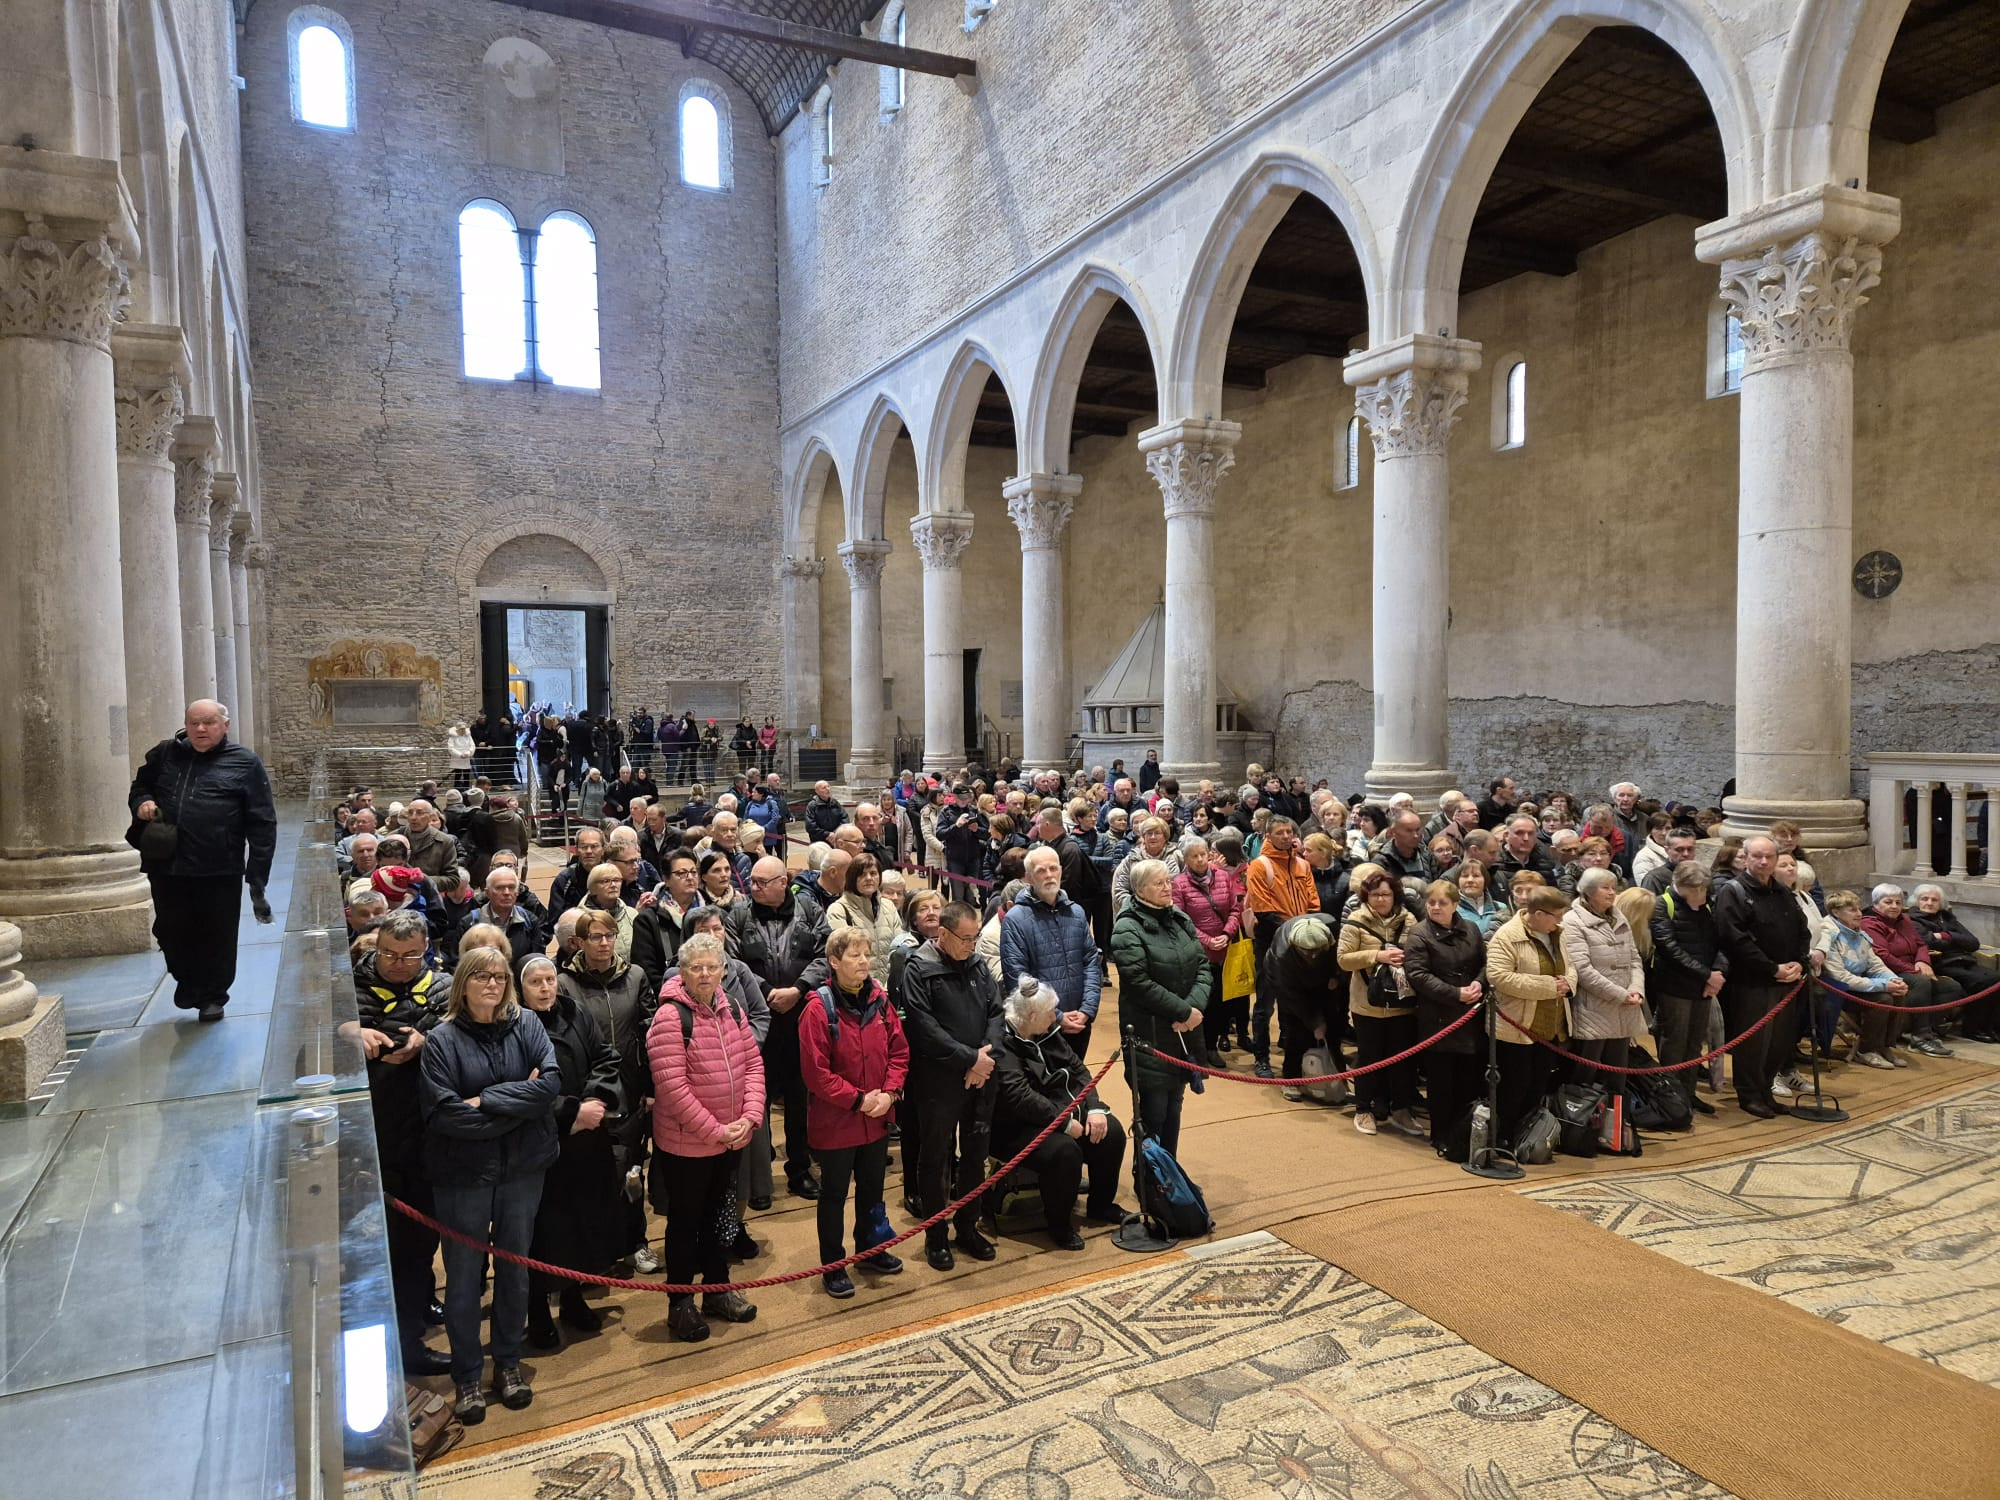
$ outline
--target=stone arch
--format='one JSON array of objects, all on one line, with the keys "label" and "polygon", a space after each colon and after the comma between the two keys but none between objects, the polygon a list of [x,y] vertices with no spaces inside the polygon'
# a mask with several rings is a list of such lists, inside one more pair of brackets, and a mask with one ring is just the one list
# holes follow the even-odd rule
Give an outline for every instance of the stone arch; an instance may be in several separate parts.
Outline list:
[{"label": "stone arch", "polygon": [[848,488],[831,447],[825,440],[816,435],[809,438],[804,451],[793,470],[793,477],[785,499],[784,543],[786,555],[801,557],[817,556],[823,543],[818,534],[818,513],[828,475],[833,475],[844,499]]},{"label": "stone arch", "polygon": [[207,410],[219,424],[221,451],[218,468],[237,473],[240,455],[228,388],[231,377],[228,336],[220,255],[211,255],[209,259],[205,305],[207,320],[206,338]]},{"label": "stone arch", "polygon": [[505,540],[488,553],[473,581],[474,590],[482,595],[530,582],[545,589],[553,587],[552,597],[562,602],[577,602],[576,595],[602,595],[610,592],[602,569],[587,551],[568,538],[544,533],[532,533]]},{"label": "stone arch", "polygon": [[1542,88],[1588,31],[1599,25],[1633,24],[1669,44],[1693,72],[1715,116],[1725,159],[1732,213],[1761,202],[1763,176],[1756,146],[1759,126],[1753,91],[1718,19],[1703,0],[1517,0],[1455,90],[1415,169],[1413,193],[1399,222],[1381,296],[1371,308],[1377,345],[1418,333],[1451,337],[1456,332],[1458,283],[1473,219],[1489,179],[1516,126]]},{"label": "stone arch", "polygon": [[1805,6],[1789,32],[1766,133],[1765,199],[1774,199],[1825,183],[1868,182],[1871,123],[1883,69],[1908,9],[1909,0],[1850,0]]},{"label": "stone arch", "polygon": [[930,426],[929,469],[921,486],[920,514],[936,511],[964,511],[965,470],[974,416],[981,395],[990,378],[996,374],[1019,421],[1019,406],[1016,392],[1001,363],[983,344],[968,340],[954,356],[941,385],[939,400]]},{"label": "stone arch", "polygon": [[494,39],[480,61],[485,160],[489,163],[560,176],[564,170],[561,77],[556,61],[538,42],[516,33]]},{"label": "stone arch", "polygon": [[1070,427],[1080,378],[1099,327],[1115,301],[1123,300],[1139,320],[1154,367],[1157,388],[1163,391],[1161,345],[1157,319],[1133,278],[1107,263],[1092,260],[1077,273],[1058,305],[1040,356],[1026,409],[1016,414],[1023,427],[1019,445],[1024,472],[1067,472]]},{"label": "stone arch", "polygon": [[129,257],[133,271],[133,321],[170,322],[172,318],[172,202],[166,143],[167,130],[158,53],[149,7],[127,0],[120,7],[117,61],[119,80],[118,104],[121,168],[135,215],[138,238]]},{"label": "stone arch", "polygon": [[[914,444],[916,433],[893,397],[885,393],[876,397],[864,424],[852,469],[853,488],[845,493],[848,540],[879,539],[885,536],[884,506],[887,475],[894,443],[899,432],[909,432]],[[919,475],[923,473],[924,455],[920,450],[917,455]],[[919,495],[919,510],[924,509],[924,496]]]},{"label": "stone arch", "polygon": [[1311,196],[1326,206],[1345,231],[1355,253],[1372,321],[1380,278],[1373,227],[1345,175],[1329,162],[1290,148],[1264,152],[1231,190],[1195,258],[1182,299],[1161,400],[1162,413],[1209,418],[1221,417],[1222,377],[1229,337],[1247,281],[1269,236],[1299,195]]},{"label": "stone arch", "polygon": [[173,319],[183,331],[190,354],[190,388],[186,394],[189,412],[208,414],[213,386],[209,376],[206,338],[207,311],[203,303],[201,233],[191,136],[184,130],[179,136],[175,150],[173,242],[174,246]]},{"label": "stone arch", "polygon": [[554,538],[582,551],[595,566],[602,579],[604,590],[615,597],[622,592],[622,571],[619,562],[625,543],[579,510],[562,510],[548,504],[532,503],[526,506],[493,507],[460,523],[463,536],[454,553],[451,577],[469,617],[475,615],[480,575],[491,558],[506,545],[522,538]]}]

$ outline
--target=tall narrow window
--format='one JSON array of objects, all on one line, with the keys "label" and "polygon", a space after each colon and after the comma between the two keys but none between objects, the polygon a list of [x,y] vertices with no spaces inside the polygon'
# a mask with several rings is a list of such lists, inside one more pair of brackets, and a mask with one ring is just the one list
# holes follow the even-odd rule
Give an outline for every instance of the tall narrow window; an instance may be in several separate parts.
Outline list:
[{"label": "tall narrow window", "polygon": [[830,85],[822,85],[811,106],[811,125],[810,146],[812,157],[813,180],[816,186],[825,187],[830,183],[832,175],[834,114]]},{"label": "tall narrow window", "polygon": [[1745,360],[1745,345],[1740,321],[1734,313],[1727,313],[1724,322],[1723,379],[1722,386],[1724,393],[1740,392]]},{"label": "tall narrow window", "polygon": [[[880,106],[884,121],[894,119],[904,106],[906,99],[907,76],[904,69],[885,67],[880,70]],[[907,15],[903,0],[893,0],[883,14],[880,37],[883,42],[899,47],[907,47]]]},{"label": "tall narrow window", "polygon": [[689,185],[712,190],[722,188],[719,121],[714,103],[702,95],[691,95],[683,101],[681,109],[681,161],[683,181]]},{"label": "tall narrow window", "polygon": [[345,20],[336,13],[318,6],[306,6],[292,12],[288,22],[292,113],[296,121],[324,129],[347,131],[354,129],[354,89],[352,37]]},{"label": "tall narrow window", "polygon": [[1339,458],[1339,476],[1336,487],[1340,489],[1353,489],[1359,487],[1360,473],[1360,454],[1363,437],[1361,419],[1357,414],[1349,417],[1342,430]]},{"label": "tall narrow window", "polygon": [[537,361],[542,379],[556,386],[595,390],[600,388],[599,328],[596,247],[591,226],[573,213],[558,212],[543,220],[532,258],[532,313]]},{"label": "tall narrow window", "polygon": [[1507,371],[1505,383],[1504,440],[1500,446],[1507,448],[1517,448],[1524,445],[1526,430],[1526,361],[1517,361]]},{"label": "tall narrow window", "polygon": [[481,199],[465,206],[459,217],[464,373],[471,378],[505,380],[530,378],[528,289],[523,239],[511,214],[497,202]]}]

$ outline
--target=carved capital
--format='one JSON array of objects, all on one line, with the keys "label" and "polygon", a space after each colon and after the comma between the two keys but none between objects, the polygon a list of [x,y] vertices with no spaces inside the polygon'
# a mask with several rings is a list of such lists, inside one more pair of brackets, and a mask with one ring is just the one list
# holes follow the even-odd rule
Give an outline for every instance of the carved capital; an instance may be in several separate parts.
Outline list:
[{"label": "carved capital", "polygon": [[229,551],[231,534],[238,498],[238,476],[229,472],[214,472],[211,479],[210,515],[210,547],[212,552],[226,555]]},{"label": "carved capital", "polygon": [[249,570],[258,571],[267,569],[271,566],[274,556],[274,547],[269,542],[251,541],[245,549],[243,559],[244,564]]},{"label": "carved capital", "polygon": [[171,451],[185,413],[184,389],[178,375],[171,371],[119,369],[115,395],[116,425],[119,454],[164,460]]},{"label": "carved capital", "polygon": [[969,513],[931,513],[914,517],[911,523],[912,538],[924,569],[957,569],[972,537],[973,519]]},{"label": "carved capital", "polygon": [[1007,503],[1009,515],[1020,532],[1022,550],[1027,551],[1054,549],[1060,546],[1073,513],[1082,482],[1078,474],[1038,474],[1015,476],[1004,483],[1002,493]]},{"label": "carved capital", "polygon": [[892,549],[891,543],[884,539],[869,539],[841,544],[837,550],[848,575],[852,589],[873,589],[878,587],[883,568]]},{"label": "carved capital", "polygon": [[0,338],[17,337],[63,340],[109,351],[112,328],[122,317],[129,300],[129,276],[124,261],[107,238],[99,236],[66,247],[49,237],[47,224],[39,215],[29,214],[26,233],[0,244]]},{"label": "carved capital", "polygon": [[821,557],[802,557],[786,556],[781,563],[781,574],[788,577],[800,579],[818,579],[823,577],[826,566],[825,559]]},{"label": "carved capital", "polygon": [[1140,435],[1139,446],[1146,459],[1148,470],[1162,490],[1166,518],[1213,515],[1218,482],[1235,461],[1234,447],[1242,431],[1239,423],[1189,419],[1152,428]]},{"label": "carved capital", "polygon": [[194,416],[186,419],[178,428],[172,451],[176,477],[175,513],[177,522],[203,528],[207,527],[218,446],[218,430],[212,417]]},{"label": "carved capital", "polygon": [[1447,452],[1451,431],[1467,399],[1469,377],[1462,369],[1408,368],[1356,387],[1356,409],[1368,425],[1378,458],[1442,455]]},{"label": "carved capital", "polygon": [[1745,374],[1815,354],[1848,352],[1857,310],[1869,300],[1866,293],[1880,282],[1881,246],[1816,230],[1784,244],[1768,245],[1760,255],[1725,260],[1721,268],[1720,296],[1740,325],[1745,348]]}]

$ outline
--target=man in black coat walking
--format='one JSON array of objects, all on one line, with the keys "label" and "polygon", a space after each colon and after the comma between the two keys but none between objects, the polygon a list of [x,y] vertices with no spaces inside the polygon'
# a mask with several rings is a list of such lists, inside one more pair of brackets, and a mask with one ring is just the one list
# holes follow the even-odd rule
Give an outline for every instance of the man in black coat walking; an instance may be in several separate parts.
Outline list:
[{"label": "man in black coat walking", "polygon": [[257,754],[228,738],[229,714],[221,703],[203,698],[188,706],[183,731],[149,749],[127,796],[134,820],[126,839],[138,851],[151,888],[155,914],[152,930],[176,983],[175,1006],[196,1010],[202,1022],[221,1021],[235,976],[242,887],[248,883],[256,921],[269,924],[273,917],[265,895],[275,851],[277,822],[269,778]]},{"label": "man in black coat walking", "polygon": [[[1004,1037],[1004,1015],[990,969],[973,953],[981,926],[976,908],[954,900],[943,908],[937,935],[909,959],[903,978],[904,1024],[911,1056],[906,1094],[920,1117],[918,1177],[921,1206],[926,1219],[946,1207],[950,1163],[956,1153],[958,1169],[951,1196],[969,1195],[984,1177],[997,1090],[987,1087]],[[978,1260],[993,1260],[996,1250],[977,1228],[981,1205],[975,1200],[958,1213],[956,1226],[958,1246]],[[949,1271],[955,1263],[946,1225],[940,1224],[927,1231],[927,1260],[934,1269]]]}]

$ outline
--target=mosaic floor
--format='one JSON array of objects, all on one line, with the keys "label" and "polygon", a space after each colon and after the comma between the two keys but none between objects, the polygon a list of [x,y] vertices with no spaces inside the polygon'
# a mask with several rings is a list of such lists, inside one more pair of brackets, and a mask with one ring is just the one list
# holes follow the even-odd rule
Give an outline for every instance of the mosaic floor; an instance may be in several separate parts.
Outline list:
[{"label": "mosaic floor", "polygon": [[1744,1281],[1873,1339],[1991,1385],[2000,1383],[2000,1094],[1999,1083],[1924,1106],[1892,1119],[1792,1149],[1682,1172],[1595,1179],[1532,1192],[1534,1200],[1587,1218],[1699,1270]]},{"label": "mosaic floor", "polygon": [[1430,1320],[1318,1259],[1268,1241],[1114,1278],[554,1439],[433,1468],[422,1478],[425,1497],[561,1500],[808,1495],[853,1500],[1071,1500],[1269,1496],[1285,1500],[1517,1500],[1517,1496],[1618,1500],[1725,1495],[1578,1405],[1469,1346]]}]

